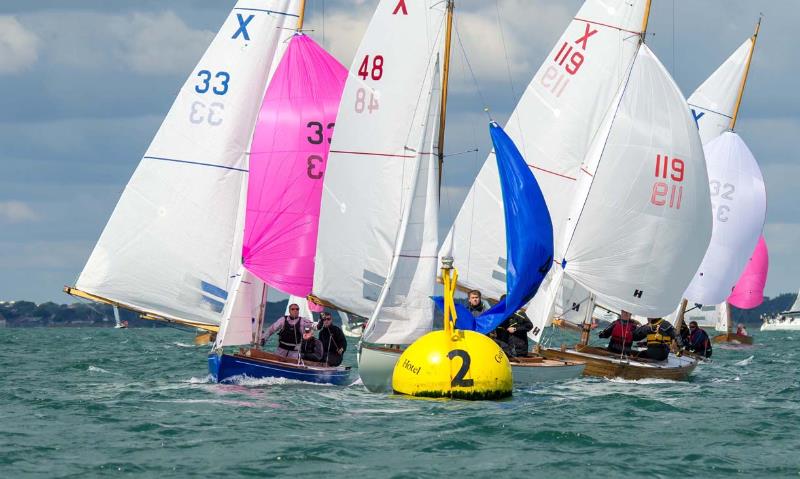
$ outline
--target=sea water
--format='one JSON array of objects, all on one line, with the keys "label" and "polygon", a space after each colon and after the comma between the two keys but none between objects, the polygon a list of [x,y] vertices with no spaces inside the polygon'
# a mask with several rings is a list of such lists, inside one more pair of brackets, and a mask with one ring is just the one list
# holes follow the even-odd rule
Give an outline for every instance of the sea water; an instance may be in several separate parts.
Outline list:
[{"label": "sea water", "polygon": [[[800,472],[800,377],[798,371],[800,332],[755,333],[755,347],[715,348],[712,363],[699,365],[689,382],[653,380],[632,381],[583,378],[555,384],[536,384],[514,390],[512,399],[496,402],[421,400],[367,392],[358,384],[346,387],[312,385],[282,380],[250,380],[230,385],[210,384],[206,363],[208,348],[193,346],[191,333],[168,328],[119,330],[90,328],[58,329],[0,329],[0,477],[226,477],[454,477],[680,477],[797,477]],[[344,362],[356,363],[352,339]]]}]

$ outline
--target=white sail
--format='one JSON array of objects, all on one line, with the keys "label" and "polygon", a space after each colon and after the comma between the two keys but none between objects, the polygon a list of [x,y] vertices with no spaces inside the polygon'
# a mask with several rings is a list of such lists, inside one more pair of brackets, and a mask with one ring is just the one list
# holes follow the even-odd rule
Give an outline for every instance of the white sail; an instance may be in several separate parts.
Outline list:
[{"label": "white sail", "polygon": [[[555,253],[559,258],[562,254],[561,231],[574,195],[574,190],[581,164],[615,95],[628,72],[639,42],[646,0],[588,0],[579,11],[531,81],[506,125],[505,130],[518,147],[534,173],[545,197],[553,223]],[[485,162],[469,192],[444,244],[451,245],[461,285],[482,290],[485,296],[497,298],[505,292],[506,247],[502,197],[496,162],[491,156]]]},{"label": "white sail", "polygon": [[259,316],[266,303],[266,287],[262,281],[243,267],[241,267],[231,288],[231,300],[226,303],[220,328],[215,345],[215,349],[227,346],[249,344],[260,339],[257,326]]},{"label": "white sail", "polygon": [[716,311],[716,320],[715,329],[718,331],[723,332],[732,331],[732,319],[730,305],[726,302],[722,302],[715,307]]},{"label": "white sail", "polygon": [[665,316],[671,312],[694,273],[707,247],[711,232],[711,220],[708,181],[703,153],[698,133],[680,90],[650,49],[642,43],[616,109],[609,112],[610,123],[609,134],[598,136],[581,170],[576,198],[562,240],[566,246],[563,261],[555,267],[563,266],[567,275],[596,295],[596,303],[618,310],[623,309],[644,317]]},{"label": "white sail", "polygon": [[789,309],[788,311],[795,312],[800,311],[800,291],[798,291],[797,297],[792,305]]},{"label": "white sail", "polygon": [[700,132],[701,141],[705,145],[730,128],[730,124],[736,107],[737,98],[747,66],[747,60],[753,45],[752,38],[748,38],[707,80],[697,88],[693,94],[689,97],[688,102]]},{"label": "white sail", "polygon": [[299,0],[240,0],[183,86],[151,144],[126,187],[113,213],[77,282],[77,289],[160,315],[217,326],[240,264],[243,211],[243,193],[248,165],[247,156],[253,128],[269,76],[276,66],[285,46],[284,42],[293,32],[284,28],[296,22]]},{"label": "white sail", "polygon": [[713,214],[713,231],[711,240],[700,267],[683,296],[691,302],[703,304],[714,304],[722,302],[728,297],[746,265],[761,235],[766,215],[766,193],[763,177],[756,161],[744,142],[736,133],[726,132],[706,144],[705,149]]},{"label": "white sail", "polygon": [[433,314],[431,298],[435,284],[437,233],[437,164],[432,154],[432,121],[436,107],[433,92],[438,81],[438,55],[443,37],[444,2],[432,0],[410,3],[393,0],[380,2],[355,57],[343,95],[325,176],[314,279],[314,294],[340,308],[371,319],[369,329],[364,336],[365,341],[406,345],[431,328]]}]

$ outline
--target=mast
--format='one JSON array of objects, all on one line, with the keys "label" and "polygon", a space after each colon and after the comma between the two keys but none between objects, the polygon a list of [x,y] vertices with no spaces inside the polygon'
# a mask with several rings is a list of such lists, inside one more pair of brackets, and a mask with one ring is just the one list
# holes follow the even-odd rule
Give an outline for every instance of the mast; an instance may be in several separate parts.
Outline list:
[{"label": "mast", "polygon": [[644,43],[645,41],[646,32],[648,24],[651,7],[651,0],[647,0],[645,8],[641,30],[641,42]]},{"label": "mast", "polygon": [[443,161],[444,157],[444,147],[448,90],[449,76],[449,70],[451,46],[452,27],[454,7],[454,0],[447,0],[446,11],[446,25],[445,46],[443,66],[442,89],[440,105],[439,131],[437,148],[438,152],[438,165],[439,169],[438,173],[439,187],[441,191]]},{"label": "mast", "polygon": [[302,29],[304,21],[305,8],[306,0],[301,0],[300,5],[297,24],[296,29],[299,33]]},{"label": "mast", "polygon": [[749,73],[752,59],[755,49],[757,38],[760,28],[762,18],[759,17],[752,39],[752,43],[750,53],[749,53],[744,74],[741,82],[733,115],[730,123],[729,130],[734,130],[742,100],[744,91]]}]

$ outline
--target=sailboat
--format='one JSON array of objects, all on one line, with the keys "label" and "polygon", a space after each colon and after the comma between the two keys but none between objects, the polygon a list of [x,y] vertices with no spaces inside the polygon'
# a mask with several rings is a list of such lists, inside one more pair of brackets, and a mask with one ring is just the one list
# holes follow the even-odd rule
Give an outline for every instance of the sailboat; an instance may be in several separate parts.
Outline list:
[{"label": "sailboat", "polygon": [[[344,385],[349,383],[350,366],[332,366],[307,359],[286,357],[264,351],[259,347],[264,320],[264,307],[269,287],[291,295],[289,305],[298,304],[304,312],[303,318],[311,319],[311,308],[305,297],[311,292],[322,189],[333,132],[347,72],[340,63],[302,32],[302,14],[266,91],[251,145],[240,280],[226,306],[219,334],[208,359],[210,374],[215,381],[230,381],[237,377],[278,377],[310,382]],[[248,345],[233,353],[225,353],[226,346]],[[255,315],[252,308],[256,298],[262,299]]]},{"label": "sailboat", "polygon": [[299,15],[299,2],[294,0],[239,0],[195,68],[184,83],[158,131],[129,181],[74,287],[64,287],[68,294],[134,311],[146,318],[218,332],[228,297],[237,281],[241,258],[249,144],[260,106],[260,98],[285,49]]},{"label": "sailboat", "polygon": [[313,286],[313,300],[341,311],[369,319],[359,346],[359,377],[370,391],[388,390],[394,365],[402,349],[433,328],[433,305],[430,299],[435,289],[438,239],[438,193],[445,127],[449,52],[453,2],[382,0],[378,4],[355,56],[343,94],[324,184]]},{"label": "sailboat", "polygon": [[795,330],[800,330],[800,290],[794,302],[789,309],[774,316],[765,318],[760,329],[762,331]]},{"label": "sailboat", "polygon": [[[553,219],[555,246],[554,266],[526,310],[534,323],[532,338],[538,341],[554,317],[557,297],[576,300],[560,305],[589,321],[596,304],[615,311],[624,310],[644,316],[661,316],[670,311],[694,273],[710,238],[710,207],[706,170],[699,137],[682,94],[654,55],[643,42],[651,2],[602,1],[587,0],[528,87],[506,127],[537,175]],[[470,258],[468,263],[458,265],[463,283],[495,296],[503,292],[504,243],[495,220],[500,210],[496,167],[486,162],[473,185],[451,231],[455,258]],[[538,348],[544,357],[588,361],[584,374],[605,376],[686,378],[696,366],[695,360],[672,356],[663,363],[610,355],[605,351],[580,344],[575,350]],[[473,225],[472,218],[481,218],[481,225]]]},{"label": "sailboat", "polygon": [[[708,171],[713,212],[713,230],[711,242],[701,265],[683,296],[690,302],[705,305],[721,304],[717,309],[723,334],[713,338],[714,342],[733,342],[752,344],[752,337],[734,333],[730,307],[726,302],[761,238],[766,212],[766,193],[762,175],[755,159],[745,143],[734,131],[760,27],[760,19],[754,34],[743,43],[693,94],[688,100],[702,139],[708,139],[704,146]],[[682,316],[678,314],[677,327],[682,321]]]}]

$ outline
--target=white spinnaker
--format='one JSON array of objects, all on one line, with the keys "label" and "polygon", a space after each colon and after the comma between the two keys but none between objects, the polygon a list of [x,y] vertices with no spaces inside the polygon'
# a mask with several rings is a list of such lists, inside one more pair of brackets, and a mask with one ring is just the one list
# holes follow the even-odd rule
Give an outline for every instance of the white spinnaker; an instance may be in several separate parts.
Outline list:
[{"label": "white spinnaker", "polygon": [[[240,270],[231,288],[232,300],[226,302],[219,333],[214,347],[218,348],[226,346],[249,344],[253,341],[259,315],[261,314],[262,300],[266,300],[264,282],[244,268],[240,266]],[[256,335],[255,340],[261,339]]]},{"label": "white spinnaker", "polygon": [[672,312],[706,251],[711,233],[711,221],[708,179],[702,148],[695,124],[680,90],[650,49],[642,43],[613,118],[608,136],[597,140],[581,170],[575,204],[564,232],[566,274],[593,293],[598,304],[648,317],[664,316]]},{"label": "white spinnaker", "polygon": [[766,215],[766,192],[763,178],[755,158],[739,135],[733,132],[726,132],[705,145],[705,149],[713,214],[713,231],[710,243],[700,266],[684,294],[691,303],[712,304],[723,302],[730,294],[746,265],[761,235]]},{"label": "white spinnaker", "polygon": [[736,105],[737,98],[746,69],[748,57],[753,45],[752,38],[748,38],[706,81],[702,83],[688,99],[688,103],[693,112],[700,134],[701,140],[704,146],[729,128]]},{"label": "white spinnaker", "polygon": [[380,2],[355,57],[343,94],[324,181],[314,281],[314,294],[340,308],[371,319],[370,334],[363,337],[368,341],[405,345],[431,328],[432,306],[429,297],[434,291],[436,262],[437,168],[431,153],[432,136],[430,124],[432,96],[438,68],[437,59],[443,37],[444,2],[429,0],[411,3],[392,0]]},{"label": "white spinnaker", "polygon": [[[627,74],[639,42],[646,0],[588,0],[579,11],[531,81],[505,127],[506,131],[518,147],[534,173],[547,202],[554,228],[555,253],[559,258],[563,247],[560,233],[573,198],[575,185],[580,166],[615,95]],[[505,293],[506,247],[502,197],[496,161],[489,155],[464,201],[444,244],[451,245],[461,285],[481,290],[485,296],[497,298]]]},{"label": "white spinnaker", "polygon": [[291,31],[283,29],[295,25],[299,0],[240,0],[183,86],[152,142],[125,189],[77,282],[77,289],[160,315],[217,325],[240,263],[243,209],[243,189],[246,184],[247,155],[254,125],[269,76],[280,59]]}]

